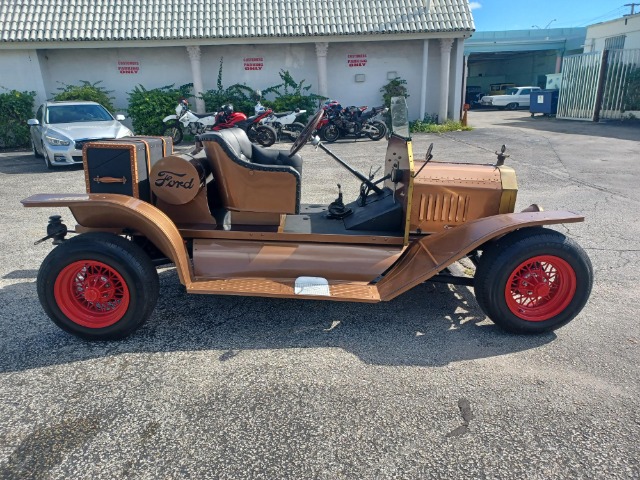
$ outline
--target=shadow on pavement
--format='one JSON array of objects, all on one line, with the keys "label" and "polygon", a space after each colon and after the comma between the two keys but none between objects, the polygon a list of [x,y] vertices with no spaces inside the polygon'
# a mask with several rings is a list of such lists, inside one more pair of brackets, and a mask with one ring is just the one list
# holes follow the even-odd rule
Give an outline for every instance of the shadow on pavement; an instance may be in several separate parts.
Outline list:
[{"label": "shadow on pavement", "polygon": [[83,169],[83,164],[63,166],[56,166],[51,169],[47,169],[42,159],[36,157],[30,152],[17,152],[13,153],[3,153],[0,157],[0,173],[9,175],[14,174],[50,174],[59,172],[81,170]]},{"label": "shadow on pavement", "polygon": [[522,128],[564,134],[583,135],[633,141],[640,141],[640,121],[610,122],[599,123],[580,121],[562,120],[551,117],[538,116],[534,117],[527,116],[520,119],[512,119],[500,121],[496,121],[494,125]]},{"label": "shadow on pavement", "polygon": [[373,304],[271,299],[260,298],[186,294],[173,270],[161,272],[160,298],[153,315],[136,333],[124,340],[109,342],[86,342],[69,335],[54,325],[42,311],[36,293],[35,282],[17,283],[0,290],[0,300],[4,306],[4,320],[0,325],[0,372],[18,371],[129,353],[219,350],[219,362],[228,361],[245,350],[307,348],[339,348],[351,353],[367,364],[401,366],[444,366],[453,362],[498,356],[539,347],[556,339],[554,333],[532,336],[507,334],[486,320],[468,288],[428,283],[419,286],[391,302]]}]

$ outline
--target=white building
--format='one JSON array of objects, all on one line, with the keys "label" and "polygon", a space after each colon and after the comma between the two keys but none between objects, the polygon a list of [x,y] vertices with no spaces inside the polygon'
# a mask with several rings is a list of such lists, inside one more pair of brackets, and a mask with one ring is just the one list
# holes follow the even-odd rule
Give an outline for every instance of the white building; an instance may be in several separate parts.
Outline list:
[{"label": "white building", "polygon": [[[62,83],[72,84],[82,80],[93,82],[101,80],[104,87],[113,91],[116,106],[123,109],[127,107],[127,93],[139,83],[146,88],[193,83],[196,93],[215,88],[220,57],[224,57],[223,78],[224,87],[241,82],[258,90],[279,83],[278,71],[285,68],[298,81],[304,79],[313,85],[311,91],[340,101],[344,104],[381,104],[380,88],[397,75],[407,81],[411,118],[437,113],[440,119],[460,117],[464,41],[473,32],[474,26],[468,0],[119,0],[109,2],[89,0],[46,0],[30,1],[0,0],[0,87],[36,91],[39,101],[51,97]],[[198,109],[204,111],[201,100]]]},{"label": "white building", "polygon": [[627,15],[621,18],[588,26],[587,31],[584,50],[585,53],[601,51],[611,49],[640,49],[640,12],[639,14]]}]

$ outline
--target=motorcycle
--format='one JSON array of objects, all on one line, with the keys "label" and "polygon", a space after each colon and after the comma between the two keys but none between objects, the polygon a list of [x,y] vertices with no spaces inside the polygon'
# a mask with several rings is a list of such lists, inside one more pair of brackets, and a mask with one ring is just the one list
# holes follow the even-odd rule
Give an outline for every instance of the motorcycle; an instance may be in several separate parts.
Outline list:
[{"label": "motorcycle", "polygon": [[[267,117],[262,119],[260,123],[273,127],[276,131],[279,139],[285,134],[291,141],[295,141],[304,128],[304,123],[296,122],[296,118],[306,113],[306,110],[301,110],[297,107],[294,111],[280,112],[273,112]],[[259,100],[255,107],[256,114],[266,111]]]},{"label": "motorcycle", "polygon": [[385,123],[377,119],[378,116],[387,112],[389,109],[383,106],[375,107],[368,111],[368,106],[363,106],[359,107],[351,106],[343,109],[339,103],[335,102],[331,102],[324,107],[325,111],[325,116],[318,127],[321,137],[328,142],[333,142],[342,137],[346,137],[351,136],[357,138],[365,135],[372,140],[377,141],[385,137],[388,130]]},{"label": "motorcycle", "polygon": [[263,112],[247,118],[245,114],[241,112],[234,112],[232,105],[224,105],[215,117],[216,121],[210,130],[215,131],[236,127],[240,128],[246,132],[249,139],[252,143],[256,143],[264,147],[268,147],[274,144],[277,139],[277,133],[275,129],[268,125],[264,125],[259,123],[274,112],[270,109],[264,110]]},{"label": "motorcycle", "polygon": [[193,135],[201,134],[210,129],[216,122],[216,113],[208,113],[200,114],[193,112],[189,109],[189,102],[185,99],[181,99],[175,110],[176,114],[165,117],[162,122],[170,124],[164,130],[163,135],[172,137],[174,146],[181,143],[183,139],[185,131]]}]

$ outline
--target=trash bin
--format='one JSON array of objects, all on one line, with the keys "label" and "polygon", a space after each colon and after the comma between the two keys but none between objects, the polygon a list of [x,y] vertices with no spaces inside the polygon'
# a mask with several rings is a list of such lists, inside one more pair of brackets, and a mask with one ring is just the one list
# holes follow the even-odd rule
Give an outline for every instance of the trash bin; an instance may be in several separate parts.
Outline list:
[{"label": "trash bin", "polygon": [[555,115],[557,112],[559,90],[555,89],[549,89],[545,90],[541,90],[530,92],[530,110],[532,118],[536,113],[540,113],[546,116],[551,115]]}]

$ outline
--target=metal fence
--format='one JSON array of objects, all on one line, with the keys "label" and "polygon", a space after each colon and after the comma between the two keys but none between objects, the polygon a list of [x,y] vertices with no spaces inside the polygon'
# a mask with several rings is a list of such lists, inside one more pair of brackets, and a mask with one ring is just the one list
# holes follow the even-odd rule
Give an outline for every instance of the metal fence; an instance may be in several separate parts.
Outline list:
[{"label": "metal fence", "polygon": [[558,106],[557,117],[561,118],[592,121],[596,121],[600,119],[621,119],[625,110],[640,110],[640,49],[609,50],[566,57],[563,62],[563,73]]}]

